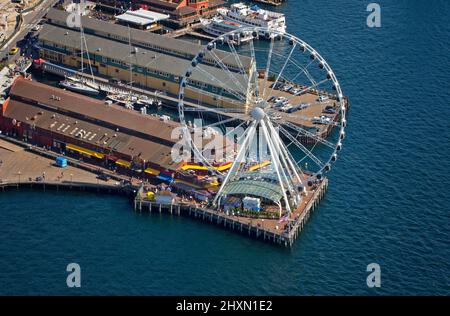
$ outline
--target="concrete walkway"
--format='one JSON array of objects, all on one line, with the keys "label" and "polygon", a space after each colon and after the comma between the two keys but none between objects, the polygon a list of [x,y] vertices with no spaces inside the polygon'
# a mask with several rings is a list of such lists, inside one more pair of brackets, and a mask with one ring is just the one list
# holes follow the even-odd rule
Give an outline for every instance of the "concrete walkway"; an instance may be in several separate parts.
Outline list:
[{"label": "concrete walkway", "polygon": [[5,182],[25,182],[36,181],[36,178],[42,177],[42,180],[53,182],[61,182],[65,181],[107,185],[116,186],[118,182],[112,179],[105,181],[97,179],[97,174],[70,166],[63,168],[56,166],[53,160],[37,155],[24,150],[20,147],[0,139],[0,181]]}]

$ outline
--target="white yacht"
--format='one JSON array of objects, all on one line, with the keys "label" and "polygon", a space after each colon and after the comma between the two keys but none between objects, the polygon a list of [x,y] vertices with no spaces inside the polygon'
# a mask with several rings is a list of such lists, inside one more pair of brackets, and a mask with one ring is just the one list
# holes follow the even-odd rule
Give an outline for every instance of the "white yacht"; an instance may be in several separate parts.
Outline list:
[{"label": "white yacht", "polygon": [[[89,55],[87,60],[91,74],[92,80],[90,81],[81,76],[66,76],[64,81],[61,81],[60,84],[63,87],[74,92],[89,95],[99,95],[99,86],[95,83],[95,79],[92,70],[90,62]],[[80,47],[81,73],[84,73],[84,51],[88,51],[87,47],[84,47],[83,43],[86,43],[83,29],[81,26],[80,31]]]},{"label": "white yacht", "polygon": [[[214,36],[219,36],[243,27],[241,24],[231,21],[225,19],[220,17],[214,17],[210,19],[201,19],[202,27],[203,31]],[[244,43],[252,39],[252,35],[250,34],[236,34],[236,38],[233,39],[233,42],[239,45],[239,44]]]},{"label": "white yacht", "polygon": [[80,81],[79,82],[70,80],[65,80],[60,82],[60,86],[61,86],[66,89],[77,93],[88,95],[97,95],[99,94],[99,90],[93,88]]},{"label": "white yacht", "polygon": [[[260,27],[265,27],[271,30],[277,31],[281,33],[285,33],[286,29],[285,16],[284,14],[259,8],[257,5],[252,6],[248,6],[242,3],[236,3],[232,4],[230,8],[220,8],[217,10],[220,16],[225,19],[229,21],[235,22],[247,27],[255,26]],[[259,35],[266,36],[265,32],[261,32]]]}]

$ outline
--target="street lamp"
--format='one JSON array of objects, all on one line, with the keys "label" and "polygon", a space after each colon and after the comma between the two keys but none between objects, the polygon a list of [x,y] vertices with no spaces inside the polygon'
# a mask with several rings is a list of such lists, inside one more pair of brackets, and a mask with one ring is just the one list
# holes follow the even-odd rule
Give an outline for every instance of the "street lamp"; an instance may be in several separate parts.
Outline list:
[{"label": "street lamp", "polygon": [[21,171],[19,171],[18,173],[19,181],[19,185],[21,182]]}]

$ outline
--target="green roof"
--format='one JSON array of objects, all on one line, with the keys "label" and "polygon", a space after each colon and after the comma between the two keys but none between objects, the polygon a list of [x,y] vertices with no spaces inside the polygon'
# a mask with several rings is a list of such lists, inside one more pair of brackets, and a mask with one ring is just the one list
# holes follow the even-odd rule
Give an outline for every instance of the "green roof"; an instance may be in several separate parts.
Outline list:
[{"label": "green roof", "polygon": [[265,181],[247,180],[241,180],[228,183],[223,189],[223,193],[227,195],[248,195],[260,197],[276,202],[280,201],[283,196],[283,193],[279,184],[264,182]]}]

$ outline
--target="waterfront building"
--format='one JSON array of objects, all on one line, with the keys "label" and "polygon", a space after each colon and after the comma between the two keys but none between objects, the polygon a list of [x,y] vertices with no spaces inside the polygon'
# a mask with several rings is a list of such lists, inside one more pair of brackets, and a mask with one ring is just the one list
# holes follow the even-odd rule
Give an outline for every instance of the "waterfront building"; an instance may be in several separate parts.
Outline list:
[{"label": "waterfront building", "polygon": [[168,14],[163,14],[142,9],[137,10],[129,10],[122,14],[115,16],[115,17],[119,24],[130,25],[136,28],[149,30],[158,27],[160,22],[169,18]]},{"label": "waterfront building", "polygon": [[[149,179],[156,178],[170,182],[177,178],[178,186],[193,187],[209,187],[213,178],[199,178],[187,171],[186,162],[173,160],[172,153],[175,144],[179,143],[182,133],[178,122],[164,120],[160,117],[141,114],[114,104],[108,104],[100,100],[18,77],[11,88],[10,96],[0,107],[0,130],[2,134],[8,135],[34,145],[47,148],[59,153],[74,157],[99,166],[117,170],[121,173]],[[222,144],[222,152],[231,152],[235,146],[223,136],[215,134],[213,138]],[[206,144],[212,139],[201,139]]]},{"label": "waterfront building", "polygon": [[[193,57],[200,51],[201,46],[189,42],[166,37],[148,32],[135,30],[131,33],[127,27],[82,17],[82,23],[85,36],[87,49],[94,74],[109,77],[117,78],[126,82],[130,82],[130,67],[132,71],[132,84],[140,87],[166,91],[174,96],[178,94],[180,82]],[[202,61],[202,67],[218,79],[213,81],[209,78],[195,73],[189,79],[189,87],[186,91],[186,97],[196,99],[202,94],[203,102],[214,105],[227,106],[236,106],[237,100],[233,93],[226,84],[230,76],[218,66],[214,66],[214,58],[220,58],[231,70],[235,70],[234,77],[238,79],[243,87],[247,87],[246,76],[237,72],[243,67],[248,75],[252,77],[256,67],[253,60],[248,57],[241,56],[240,66],[233,54],[224,51],[216,50],[214,57],[207,52]],[[81,68],[79,30],[66,26],[67,12],[52,10],[47,15],[48,23],[44,25],[39,37],[40,58],[77,69]],[[130,53],[130,42],[133,48]]]},{"label": "waterfront building", "polygon": [[102,166],[115,165],[120,168],[124,168],[142,171],[149,168],[165,172],[174,172],[180,167],[180,163],[174,162],[171,157],[171,150],[176,141],[171,138],[171,132],[180,125],[175,122],[162,121],[157,117],[140,115],[136,112],[127,110],[118,106],[108,105],[101,101],[40,83],[24,79],[17,79],[10,90],[10,97],[2,104],[0,112],[0,129],[2,133],[17,137],[29,143],[40,146],[44,146],[63,153],[71,154]]},{"label": "waterfront building", "polygon": [[[131,43],[132,46],[170,55],[191,61],[201,49],[201,45],[192,42],[164,36],[157,34],[151,32],[133,29],[130,37],[130,30],[124,26],[83,16],[80,19],[84,33],[127,44]],[[78,30],[78,28],[69,28],[67,24],[69,13],[62,10],[54,9],[50,9],[46,16],[47,23],[64,28],[72,30]],[[231,71],[240,72],[239,65],[231,53],[221,50],[216,49],[215,53]],[[253,65],[253,62],[249,57],[240,55],[240,59],[243,67],[249,73]],[[215,59],[208,52],[203,59],[203,64],[216,65]]]},{"label": "waterfront building", "polygon": [[183,27],[200,21],[200,17],[207,17],[215,15],[218,8],[224,4],[224,1],[220,0],[137,0],[134,2],[142,8],[167,14],[171,17],[167,20],[171,26],[178,27]]}]

